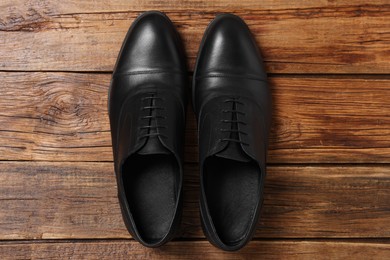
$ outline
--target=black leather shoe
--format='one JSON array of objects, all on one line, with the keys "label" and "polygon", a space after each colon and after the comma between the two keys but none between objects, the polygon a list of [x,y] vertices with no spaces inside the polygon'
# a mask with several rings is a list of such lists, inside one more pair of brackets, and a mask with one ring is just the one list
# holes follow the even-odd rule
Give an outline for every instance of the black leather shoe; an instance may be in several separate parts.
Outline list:
[{"label": "black leather shoe", "polygon": [[142,14],[134,22],[128,32],[123,44],[113,73],[109,95],[109,111],[115,169],[118,187],[118,195],[124,221],[131,235],[142,244],[149,247],[159,247],[171,239],[179,224],[181,212],[181,200],[183,172],[183,150],[188,80],[184,51],[178,34],[168,17],[161,13],[152,11]]},{"label": "black leather shoe", "polygon": [[263,200],[263,190],[266,173],[266,155],[271,116],[271,97],[261,56],[248,28],[244,22],[239,17],[229,14],[224,14],[216,17],[207,28],[200,47],[193,79],[193,102],[198,122],[201,193],[200,198],[200,207],[203,228],[206,236],[212,244],[224,250],[233,251],[242,248],[251,238],[254,234]]}]

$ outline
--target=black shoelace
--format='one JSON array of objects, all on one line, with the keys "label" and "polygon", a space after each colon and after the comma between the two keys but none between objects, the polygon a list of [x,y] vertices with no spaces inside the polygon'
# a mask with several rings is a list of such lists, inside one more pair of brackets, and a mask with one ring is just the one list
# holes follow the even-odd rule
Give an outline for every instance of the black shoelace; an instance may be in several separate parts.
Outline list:
[{"label": "black shoelace", "polygon": [[164,101],[164,98],[160,97],[158,97],[156,93],[152,92],[153,93],[148,93],[146,97],[141,98],[142,103],[146,103],[147,104],[140,108],[142,111],[146,111],[147,115],[146,116],[142,116],[141,119],[142,120],[144,125],[140,126],[140,130],[142,130],[146,129],[148,133],[138,136],[139,139],[155,136],[167,137],[165,135],[161,134],[159,130],[161,129],[165,129],[167,127],[162,125],[157,125],[157,119],[166,119],[166,117],[161,115],[157,115],[157,111],[160,110],[165,110],[165,109],[162,105],[158,106],[156,101]]},{"label": "black shoelace", "polygon": [[241,140],[240,135],[247,135],[247,133],[241,130],[239,130],[239,125],[246,125],[245,121],[239,120],[238,119],[238,115],[245,117],[245,113],[239,110],[239,105],[244,106],[243,102],[239,101],[239,98],[235,97],[233,97],[228,99],[224,100],[224,103],[232,103],[232,109],[228,109],[222,110],[222,113],[230,113],[231,115],[231,119],[229,120],[221,120],[222,123],[229,124],[230,127],[226,128],[221,128],[220,131],[229,133],[229,137],[220,139],[221,142],[232,142],[239,143],[245,145],[249,145],[249,144]]}]

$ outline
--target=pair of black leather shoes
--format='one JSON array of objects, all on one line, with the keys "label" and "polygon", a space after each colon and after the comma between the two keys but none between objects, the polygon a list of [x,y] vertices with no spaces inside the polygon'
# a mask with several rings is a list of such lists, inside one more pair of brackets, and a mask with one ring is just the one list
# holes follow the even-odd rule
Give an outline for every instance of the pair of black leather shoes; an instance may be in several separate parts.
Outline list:
[{"label": "pair of black leather shoes", "polygon": [[[182,196],[184,137],[187,100],[188,78],[185,55],[180,37],[168,17],[161,13],[153,11],[144,13],[137,18],[127,33],[114,70],[109,93],[109,109],[115,169],[118,186],[119,199],[125,223],[132,236],[145,246],[153,247],[161,246],[172,238],[179,225],[181,212]],[[231,251],[240,249],[250,240],[255,230],[263,199],[263,189],[266,172],[265,162],[271,114],[271,98],[261,57],[247,26],[239,17],[229,14],[224,14],[216,17],[208,27],[201,44],[193,78],[193,103],[198,122],[200,178],[201,191],[200,198],[200,209],[203,229],[210,242],[221,249]]]}]

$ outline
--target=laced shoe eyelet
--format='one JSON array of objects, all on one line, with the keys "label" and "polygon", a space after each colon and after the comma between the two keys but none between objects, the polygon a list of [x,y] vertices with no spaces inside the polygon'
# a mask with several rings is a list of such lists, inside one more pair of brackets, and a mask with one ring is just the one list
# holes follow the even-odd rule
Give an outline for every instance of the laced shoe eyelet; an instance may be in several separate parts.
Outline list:
[{"label": "laced shoe eyelet", "polygon": [[[147,133],[142,135],[138,137],[139,140],[145,138],[147,138],[153,136],[163,137],[168,138],[162,134],[161,134],[160,130],[168,128],[166,126],[162,125],[157,125],[158,120],[157,122],[156,120],[156,125],[152,125],[152,121],[159,119],[166,119],[166,116],[159,115],[155,115],[157,114],[152,112],[158,110],[164,111],[165,107],[160,106],[156,104],[157,99],[158,100],[162,101],[166,99],[164,99],[156,96],[156,93],[151,92],[145,97],[141,98],[141,101],[149,100],[148,104],[140,108],[141,111],[149,111],[149,115],[146,115],[139,118],[139,121],[142,122],[140,127],[138,127],[138,130],[141,131],[146,129]],[[156,131],[151,131],[151,130],[155,130]],[[144,124],[146,125],[141,125]]]},{"label": "laced shoe eyelet", "polygon": [[[227,123],[231,124],[230,128],[220,128],[221,133],[222,132],[228,132],[237,134],[238,135],[234,138],[227,138],[219,139],[219,142],[223,142],[225,141],[230,142],[234,142],[239,143],[245,145],[250,145],[247,143],[242,141],[240,137],[242,135],[247,136],[248,134],[242,130],[238,128],[238,125],[242,125],[244,126],[247,124],[241,120],[238,120],[238,115],[243,115],[245,118],[245,112],[240,111],[237,106],[237,104],[244,105],[244,103],[237,100],[241,97],[232,97],[229,99],[227,99],[222,102],[227,103],[232,103],[234,108],[230,109],[224,109],[223,108],[222,113],[232,113],[232,120],[228,120],[224,119],[219,121],[223,123]],[[233,124],[237,124],[236,129],[233,129]]]}]

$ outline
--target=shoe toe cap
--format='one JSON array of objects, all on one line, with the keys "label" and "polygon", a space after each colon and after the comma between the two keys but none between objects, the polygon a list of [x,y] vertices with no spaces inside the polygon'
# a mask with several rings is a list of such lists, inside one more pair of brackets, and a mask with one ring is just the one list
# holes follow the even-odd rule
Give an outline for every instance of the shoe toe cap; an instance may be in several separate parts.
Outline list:
[{"label": "shoe toe cap", "polygon": [[258,77],[266,78],[262,59],[258,49],[249,29],[243,20],[237,16],[230,14],[223,14],[218,16],[208,27],[203,43],[202,51],[199,57],[198,64],[198,75],[201,75],[209,73],[219,73],[247,75],[254,75]]},{"label": "shoe toe cap", "polygon": [[183,55],[182,47],[177,33],[172,23],[166,15],[156,11],[151,11],[143,14],[135,21],[129,30],[122,47],[116,67],[114,71],[115,74],[162,70],[166,71],[176,70],[181,71],[185,69],[185,61]]}]

